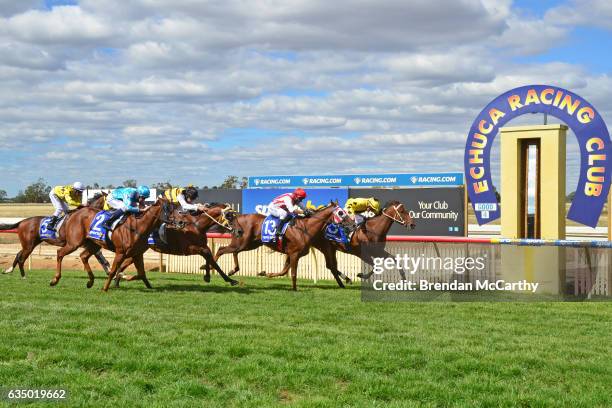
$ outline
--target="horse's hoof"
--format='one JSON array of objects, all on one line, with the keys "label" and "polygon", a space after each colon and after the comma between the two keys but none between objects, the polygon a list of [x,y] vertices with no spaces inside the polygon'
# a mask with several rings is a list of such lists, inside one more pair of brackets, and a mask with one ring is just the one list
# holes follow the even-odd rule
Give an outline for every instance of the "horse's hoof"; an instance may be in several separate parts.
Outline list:
[{"label": "horse's hoof", "polygon": [[210,275],[204,275],[203,280],[205,281],[203,282],[210,283],[211,280]]},{"label": "horse's hoof", "polygon": [[14,268],[12,267],[7,269],[2,273],[5,274],[9,274],[13,272]]},{"label": "horse's hoof", "polygon": [[206,265],[202,265],[199,269],[201,270],[205,270],[206,269]]},{"label": "horse's hoof", "polygon": [[359,278],[364,279],[364,275],[362,273],[358,273],[357,276]]},{"label": "horse's hoof", "polygon": [[52,287],[57,285],[58,282],[54,279],[50,281],[50,286],[52,286]]},{"label": "horse's hoof", "polygon": [[231,286],[235,286],[239,284],[239,282],[235,280],[232,280],[229,282]]},{"label": "horse's hoof", "polygon": [[259,276],[266,277],[267,275],[266,271],[262,271],[257,274]]},{"label": "horse's hoof", "polygon": [[90,282],[87,282],[86,286],[88,289],[92,287],[94,283],[93,281],[88,281]]},{"label": "horse's hoof", "polygon": [[353,282],[350,278],[346,278],[345,281],[346,284],[353,284]]}]

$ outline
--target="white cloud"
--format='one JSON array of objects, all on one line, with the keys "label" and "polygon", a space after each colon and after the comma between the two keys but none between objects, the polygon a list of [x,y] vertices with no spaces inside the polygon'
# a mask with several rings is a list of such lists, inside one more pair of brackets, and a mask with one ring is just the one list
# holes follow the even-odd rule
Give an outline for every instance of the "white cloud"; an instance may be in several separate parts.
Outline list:
[{"label": "white cloud", "polygon": [[605,27],[606,2],[590,2],[590,12],[583,1],[570,2],[573,14],[563,17],[564,8],[554,8],[540,18],[516,9],[509,0],[415,1],[396,0],[327,2],[322,0],[201,2],[192,0],[81,0],[78,6],[58,6],[45,11],[39,2],[0,2],[0,154],[4,160],[0,187],[14,194],[25,181],[44,175],[51,182],[65,182],[65,178],[81,177],[85,182],[118,183],[129,177],[145,182],[165,180],[212,185],[228,174],[319,172],[462,170],[464,134],[475,116],[489,100],[508,89],[529,83],[550,83],[572,89],[593,102],[605,116],[612,114],[612,80],[609,74],[593,74],[579,62],[519,63],[514,57],[542,53],[566,38],[573,26],[592,18]]},{"label": "white cloud", "polygon": [[39,44],[59,44],[63,45],[74,44],[90,45],[95,42],[109,39],[113,32],[110,25],[93,15],[84,12],[78,6],[59,6],[49,11],[35,10],[29,10],[21,14],[14,15],[0,22],[0,33],[22,41]]}]

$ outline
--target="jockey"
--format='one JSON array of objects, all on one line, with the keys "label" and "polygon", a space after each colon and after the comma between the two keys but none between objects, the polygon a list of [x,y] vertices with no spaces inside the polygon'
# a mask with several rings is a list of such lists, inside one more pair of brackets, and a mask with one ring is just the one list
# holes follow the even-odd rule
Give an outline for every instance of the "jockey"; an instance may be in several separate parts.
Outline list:
[{"label": "jockey", "polygon": [[49,196],[55,210],[52,217],[47,226],[47,230],[55,231],[55,227],[60,218],[68,212],[70,206],[78,206],[82,204],[82,195],[84,188],[83,184],[77,181],[70,185],[61,186],[61,185],[56,186],[50,191]]},{"label": "jockey", "polygon": [[197,204],[193,202],[198,198],[198,190],[191,185],[184,188],[171,188],[164,191],[163,197],[167,199],[171,202],[176,204],[179,203],[183,211],[202,211],[205,209],[205,205],[201,204]]},{"label": "jockey", "polygon": [[139,205],[144,204],[145,199],[150,196],[150,189],[146,186],[142,185],[137,188],[127,187],[118,188],[112,191],[107,197],[106,206],[111,209],[114,209],[110,216],[104,224],[107,229],[110,229],[114,221],[126,213],[138,213],[141,211]]},{"label": "jockey", "polygon": [[284,224],[288,221],[289,214],[302,214],[305,212],[305,208],[302,202],[306,197],[306,192],[301,188],[297,188],[291,193],[285,193],[273,199],[268,205],[269,213],[280,220],[276,233],[277,237],[281,235]]},{"label": "jockey", "polygon": [[344,208],[348,216],[354,223],[353,227],[356,229],[364,223],[366,216],[365,218],[362,214],[366,212],[371,212],[377,215],[380,213],[380,204],[378,200],[372,197],[368,198],[349,198],[345,204]]}]

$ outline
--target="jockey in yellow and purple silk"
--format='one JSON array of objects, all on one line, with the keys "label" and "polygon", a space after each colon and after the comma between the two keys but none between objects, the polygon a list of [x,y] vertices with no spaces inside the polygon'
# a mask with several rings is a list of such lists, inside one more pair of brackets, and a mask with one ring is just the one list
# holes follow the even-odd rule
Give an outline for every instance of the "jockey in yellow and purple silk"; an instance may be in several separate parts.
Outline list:
[{"label": "jockey in yellow and purple silk", "polygon": [[190,185],[184,188],[171,188],[164,191],[163,197],[167,199],[171,202],[180,205],[183,211],[202,211],[207,207],[202,204],[195,203],[195,201],[198,197],[198,190]]},{"label": "jockey in yellow and purple silk", "polygon": [[82,194],[84,189],[84,185],[78,181],[70,185],[60,185],[56,186],[50,191],[49,196],[52,204],[55,210],[51,219],[47,226],[47,230],[55,231],[55,227],[61,216],[67,214],[70,206],[77,207],[82,204]]}]

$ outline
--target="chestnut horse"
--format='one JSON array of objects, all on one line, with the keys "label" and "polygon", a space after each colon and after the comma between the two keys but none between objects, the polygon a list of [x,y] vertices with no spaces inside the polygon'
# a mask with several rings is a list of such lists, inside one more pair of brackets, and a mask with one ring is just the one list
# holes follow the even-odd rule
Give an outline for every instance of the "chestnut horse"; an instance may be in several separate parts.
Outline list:
[{"label": "chestnut horse", "polygon": [[[68,212],[64,221],[56,234],[57,239],[40,239],[40,222],[47,217],[39,216],[31,217],[14,224],[0,224],[0,231],[5,230],[17,229],[18,236],[21,244],[21,249],[16,255],[11,267],[4,271],[5,275],[12,272],[18,264],[22,278],[25,278],[24,263],[36,247],[43,241],[55,246],[62,246],[65,244],[66,230],[66,225],[68,220],[76,210],[83,208],[85,206],[80,206],[75,209]],[[87,206],[99,210],[103,209],[105,193],[99,193],[89,200]],[[106,272],[108,273],[110,265],[99,250],[94,254]]]},{"label": "chestnut horse", "polygon": [[102,247],[114,251],[115,255],[112,267],[102,290],[107,291],[113,278],[126,258],[132,258],[138,272],[138,278],[142,280],[147,288],[152,288],[145,275],[143,256],[144,252],[148,249],[147,242],[148,237],[155,227],[159,227],[162,211],[167,214],[169,210],[169,203],[163,199],[158,199],[156,203],[134,216],[128,216],[125,221],[113,231],[110,246],[105,242],[91,239],[87,237],[91,224],[98,211],[90,208],[84,208],[76,212],[68,221],[68,225],[65,245],[57,251],[57,268],[55,276],[51,282],[51,286],[55,286],[61,278],[61,264],[64,257],[83,245],[85,249],[80,257],[84,265],[89,278],[87,287],[92,288],[94,281],[94,276],[88,263],[88,259]]},{"label": "chestnut horse", "polygon": [[[312,240],[322,231],[338,204],[332,202],[327,206],[315,212],[309,217],[294,219],[293,224],[288,227],[283,238],[282,250],[275,243],[264,244],[273,250],[287,254],[288,264],[291,269],[292,289],[297,291],[297,267],[300,258],[308,253]],[[238,257],[239,252],[255,249],[263,245],[261,238],[261,230],[265,216],[258,214],[246,214],[236,217],[233,224],[234,230],[232,239],[229,245],[219,249],[215,255],[214,260],[217,261],[223,254],[232,253],[235,267],[231,274],[235,273],[239,270]]]},{"label": "chestnut horse", "polygon": [[[193,215],[189,213],[182,213],[177,210],[173,211],[172,218],[177,228],[166,228],[166,239],[167,243],[157,243],[149,246],[150,249],[160,253],[178,255],[201,255],[205,260],[205,265],[206,273],[203,281],[210,282],[210,265],[214,268],[224,280],[233,286],[239,283],[236,280],[229,278],[213,258],[213,255],[207,243],[207,230],[216,224],[225,227],[224,222],[228,214],[233,211],[228,204],[211,204],[202,212],[198,212]],[[125,260],[121,267],[121,273],[134,261],[130,258]],[[137,278],[137,276],[124,276],[123,278],[129,281]]]},{"label": "chestnut horse", "polygon": [[[340,287],[344,288],[343,279],[348,283],[352,283],[350,279],[337,268],[337,251],[339,251],[357,256],[369,265],[372,265],[372,258],[365,255],[364,246],[369,244],[384,243],[388,233],[393,223],[397,223],[410,230],[415,229],[415,224],[408,211],[403,204],[398,201],[390,201],[385,204],[380,214],[369,219],[356,230],[352,236],[348,246],[337,242],[326,239],[323,232],[317,235],[312,244],[316,248],[323,253],[326,262],[326,266],[332,273],[336,281]],[[280,273],[272,274],[259,274],[267,277],[283,276],[287,274],[289,267],[289,259],[287,258],[283,269]],[[381,257],[388,257],[392,256],[380,248],[371,247],[371,251],[379,251]],[[358,276],[363,279],[367,279],[371,276],[372,272],[365,274],[359,273]]]}]

